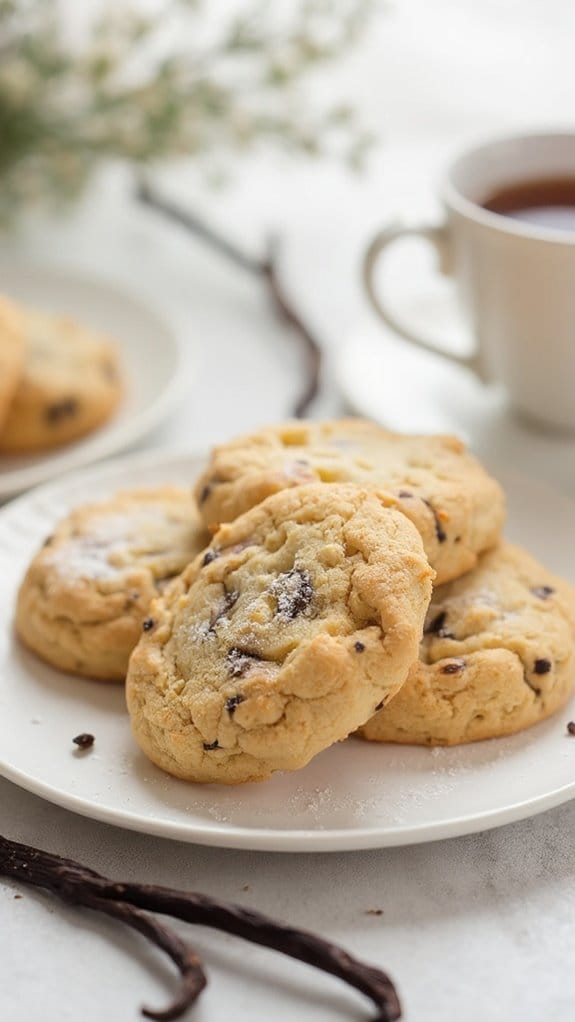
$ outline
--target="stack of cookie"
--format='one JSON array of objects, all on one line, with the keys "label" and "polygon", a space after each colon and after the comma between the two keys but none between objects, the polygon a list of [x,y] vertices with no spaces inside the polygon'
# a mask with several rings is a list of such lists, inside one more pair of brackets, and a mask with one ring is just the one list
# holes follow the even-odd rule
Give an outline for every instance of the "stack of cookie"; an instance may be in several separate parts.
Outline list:
[{"label": "stack of cookie", "polygon": [[63,669],[105,679],[127,677],[127,698],[134,736],[146,754],[167,772],[192,781],[235,783],[268,778],[274,771],[299,769],[321,750],[355,732],[367,740],[435,745],[460,743],[512,733],[540,721],[566,702],[575,685],[575,590],[543,569],[529,554],[501,540],[505,511],[502,489],[455,438],[399,436],[362,420],[280,425],[216,448],[195,489],[196,508],[184,489],[123,494],[107,503],[76,511],[58,527],[31,564],[20,591],[16,624],[23,641],[43,658]]},{"label": "stack of cookie", "polygon": [[122,390],[117,353],[112,343],[106,338],[64,317],[33,312],[0,298],[0,454],[26,453],[50,449],[78,438],[94,430],[109,419],[118,405]]}]

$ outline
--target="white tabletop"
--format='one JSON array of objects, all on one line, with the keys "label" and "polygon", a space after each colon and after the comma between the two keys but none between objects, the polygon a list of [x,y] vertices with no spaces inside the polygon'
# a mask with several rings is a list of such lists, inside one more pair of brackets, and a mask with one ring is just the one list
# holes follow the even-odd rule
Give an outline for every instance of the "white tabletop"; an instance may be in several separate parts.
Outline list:
[{"label": "white tabletop", "polygon": [[[237,901],[327,936],[392,972],[410,1022],[531,1022],[572,1020],[575,1010],[574,840],[575,806],[569,805],[529,821],[470,837],[406,849],[329,855],[277,855],[196,848],[115,829],[69,814],[0,780],[0,829],[8,836],[73,857],[114,877],[186,887]],[[387,140],[366,178],[354,182],[336,167],[289,167],[254,159],[243,166],[231,191],[206,196],[194,172],[176,168],[163,176],[163,184],[256,250],[267,228],[279,225],[285,233],[284,278],[329,350],[337,346],[365,308],[358,285],[357,258],[369,234],[387,215],[437,212],[432,187],[441,164],[471,135],[519,125],[567,124],[572,116],[574,8],[564,0],[457,0],[402,0],[383,17],[362,51],[338,72],[336,87],[359,98]],[[18,243],[27,254],[113,277],[154,298],[184,326],[198,361],[186,404],[147,445],[177,447],[201,446],[287,414],[301,378],[297,343],[276,321],[261,286],[127,200],[123,173],[108,173],[70,221],[36,226]],[[141,1003],[162,1006],[172,987],[172,969],[137,937],[108,922],[68,908],[37,892],[3,883],[0,887],[0,1017],[10,1022],[136,1020]],[[214,933],[182,928],[204,956],[212,981],[193,1017],[199,1022],[300,1017],[311,1020],[370,1018],[368,1006],[338,983],[266,951]],[[343,411],[328,366],[315,415]],[[558,485],[574,476],[555,468]]]}]

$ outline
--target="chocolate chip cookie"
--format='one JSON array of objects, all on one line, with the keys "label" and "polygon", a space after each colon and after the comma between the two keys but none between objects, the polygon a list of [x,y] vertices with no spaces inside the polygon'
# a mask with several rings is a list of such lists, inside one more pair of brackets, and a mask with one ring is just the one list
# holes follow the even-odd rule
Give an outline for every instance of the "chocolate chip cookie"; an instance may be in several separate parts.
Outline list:
[{"label": "chocolate chip cookie", "polygon": [[19,592],[16,616],[16,629],[23,642],[44,660],[62,670],[108,681],[124,680],[129,656],[146,624],[150,602],[184,568],[210,540],[192,505],[189,493],[182,489],[166,487],[155,490],[132,491],[119,494],[106,502],[82,507],[74,511],[61,522],[31,562]]},{"label": "chocolate chip cookie", "polygon": [[275,494],[218,531],[211,545],[151,607],[147,627],[131,657],[127,681],[127,697],[134,735],[147,756],[170,774],[192,781],[234,783],[266,779],[275,771],[299,769],[324,748],[345,737],[391,697],[403,683],[416,655],[430,595],[432,575],[417,531],[404,515],[386,507],[376,495],[354,486],[314,484]]},{"label": "chocolate chip cookie", "polygon": [[0,297],[0,430],[6,418],[21,375],[24,359],[24,335],[22,323],[17,310],[9,301]]},{"label": "chocolate chip cookie", "polygon": [[22,373],[0,433],[0,452],[17,453],[51,448],[80,437],[106,422],[114,412],[120,400],[122,389],[118,357],[114,346],[107,338],[66,318],[21,310],[25,341],[25,359]]},{"label": "chocolate chip cookie", "polygon": [[515,733],[543,720],[564,704],[575,688],[575,590],[563,580],[552,575],[523,549],[506,544],[482,556],[478,566],[465,577],[435,590],[427,617],[419,662],[411,669],[407,682],[389,705],[375,716],[359,731],[365,738],[376,741],[432,745],[451,745]]},{"label": "chocolate chip cookie", "polygon": [[499,486],[456,438],[448,436],[409,436],[392,433],[371,422],[356,419],[327,422],[294,422],[268,428],[250,436],[244,436],[216,448],[195,492],[201,514],[208,525],[230,521],[274,492],[312,482],[351,482],[383,493],[387,504],[397,508],[413,522],[422,537],[426,553],[440,583],[454,579],[472,568],[481,552],[493,546],[498,540],[505,516],[504,496]]}]

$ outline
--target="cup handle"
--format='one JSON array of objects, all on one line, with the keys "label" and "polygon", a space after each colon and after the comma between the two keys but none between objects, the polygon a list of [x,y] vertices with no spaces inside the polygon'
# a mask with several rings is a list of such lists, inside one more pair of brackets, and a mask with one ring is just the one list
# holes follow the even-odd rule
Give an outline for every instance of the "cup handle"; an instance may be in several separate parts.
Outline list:
[{"label": "cup handle", "polygon": [[368,247],[363,261],[363,279],[365,288],[373,306],[384,322],[401,337],[420,349],[431,352],[459,365],[472,370],[484,381],[485,377],[480,365],[478,352],[467,355],[460,355],[446,350],[435,344],[433,340],[417,333],[396,318],[376,289],[375,280],[375,268],[381,254],[398,239],[408,237],[420,237],[430,242],[436,250],[438,256],[440,272],[450,273],[451,263],[447,224],[412,226],[397,224],[386,228],[377,234]]}]

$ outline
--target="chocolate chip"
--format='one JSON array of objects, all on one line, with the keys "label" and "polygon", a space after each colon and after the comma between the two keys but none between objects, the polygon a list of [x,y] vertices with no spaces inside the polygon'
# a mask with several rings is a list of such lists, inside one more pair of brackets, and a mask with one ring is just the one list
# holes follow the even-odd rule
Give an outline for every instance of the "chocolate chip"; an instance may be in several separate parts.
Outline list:
[{"label": "chocolate chip", "polygon": [[438,634],[442,633],[447,617],[447,612],[444,610],[438,613],[429,623],[424,630],[424,634]]},{"label": "chocolate chip", "polygon": [[233,716],[238,705],[239,705],[245,700],[245,696],[240,693],[226,699],[225,705],[225,709]]},{"label": "chocolate chip", "polygon": [[49,406],[45,409],[44,416],[50,425],[55,425],[68,418],[75,416],[79,407],[78,401],[73,398],[66,398]]},{"label": "chocolate chip", "polygon": [[233,647],[228,650],[226,657],[229,671],[232,677],[241,677],[257,662],[262,659],[256,654],[241,649],[237,647]]},{"label": "chocolate chip", "polygon": [[212,618],[207,632],[213,634],[219,622],[224,619],[230,610],[231,610],[238,600],[240,595],[238,591],[233,591],[234,590],[225,593],[223,604]]},{"label": "chocolate chip", "polygon": [[465,666],[465,660],[455,660],[447,663],[443,665],[440,669],[442,674],[448,675],[457,673],[463,670]]},{"label": "chocolate chip", "polygon": [[552,666],[551,661],[546,658],[540,658],[535,660],[534,667],[534,673],[538,675],[542,675],[547,673],[551,670]]},{"label": "chocolate chip", "polygon": [[206,751],[211,751],[216,749],[220,747],[219,746],[218,740],[213,741],[215,742],[209,743],[203,743],[203,749]]},{"label": "chocolate chip", "polygon": [[82,750],[87,750],[91,748],[94,744],[95,740],[94,735],[87,733],[82,733],[73,738],[73,743],[78,746]]},{"label": "chocolate chip", "polygon": [[208,484],[203,487],[199,497],[199,502],[200,506],[204,504],[210,495],[211,491],[211,486]]},{"label": "chocolate chip", "polygon": [[219,550],[213,548],[209,548],[205,554],[202,560],[202,567],[206,566],[216,559],[219,555]]},{"label": "chocolate chip", "polygon": [[374,708],[374,712],[377,712],[383,709],[385,705],[385,700],[381,700]]},{"label": "chocolate chip", "polygon": [[149,617],[144,619],[142,625],[143,631],[146,632],[150,631],[154,627],[155,623],[154,618]]},{"label": "chocolate chip", "polygon": [[298,615],[306,611],[310,606],[314,593],[310,575],[307,571],[294,567],[291,571],[282,574],[270,585],[270,590],[277,600],[277,615],[285,619],[293,619]]},{"label": "chocolate chip", "polygon": [[571,721],[567,723],[567,731],[569,735],[574,736],[575,736],[575,721]]},{"label": "chocolate chip", "polygon": [[233,590],[226,593],[224,604],[224,613],[232,609],[238,600],[240,595],[239,591],[233,591]]},{"label": "chocolate chip", "polygon": [[446,541],[447,535],[444,529],[437,511],[431,502],[427,498],[422,498],[423,503],[429,508],[434,518],[436,536],[439,542],[442,543]]},{"label": "chocolate chip", "polygon": [[402,490],[400,491],[399,491],[398,495],[400,499],[409,499],[413,498],[414,495],[410,491]]},{"label": "chocolate chip", "polygon": [[549,597],[555,593],[555,589],[553,587],[546,585],[542,585],[540,586],[532,587],[530,591],[537,597],[543,600],[547,600]]},{"label": "chocolate chip", "polygon": [[354,648],[356,652],[360,653],[364,651],[365,649],[365,644],[360,641],[356,641],[354,645]]}]

